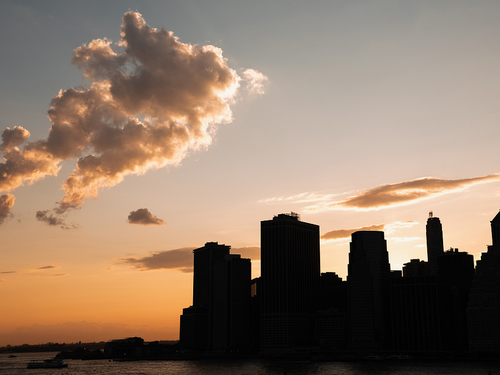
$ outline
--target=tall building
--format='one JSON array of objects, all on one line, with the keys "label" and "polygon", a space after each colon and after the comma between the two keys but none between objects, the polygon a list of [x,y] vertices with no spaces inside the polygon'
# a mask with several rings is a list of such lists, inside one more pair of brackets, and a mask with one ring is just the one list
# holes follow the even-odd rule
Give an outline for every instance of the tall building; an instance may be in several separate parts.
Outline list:
[{"label": "tall building", "polygon": [[249,337],[251,282],[251,260],[242,258],[240,255],[227,255],[215,263],[214,269],[213,334],[213,349],[226,351],[231,350],[247,350],[250,344]]},{"label": "tall building", "polygon": [[296,213],[277,215],[271,220],[261,222],[261,294],[261,348],[266,351],[278,349],[286,349],[311,344],[313,335],[313,317],[317,310],[319,301],[320,281],[320,246],[319,226],[301,221]]},{"label": "tall building", "polygon": [[481,259],[477,261],[476,272],[472,283],[472,287],[469,294],[469,301],[467,307],[467,315],[469,348],[471,351],[492,352],[496,352],[500,351],[500,248],[500,211],[491,222],[491,226],[493,245],[489,246],[487,252],[481,254]]},{"label": "tall building", "polygon": [[389,307],[390,299],[390,281],[391,275],[386,242],[383,231],[359,231],[352,234],[352,239],[350,247],[347,284],[348,282],[349,300],[348,309],[349,321],[350,347],[359,350],[382,349],[390,345],[390,311]]},{"label": "tall building", "polygon": [[193,250],[194,256],[193,299],[193,306],[183,309],[183,314],[180,319],[180,338],[181,344],[185,347],[195,349],[206,349],[211,348],[213,341],[214,280],[215,278],[215,263],[229,254],[230,246],[220,245],[216,242],[207,242],[204,247]]},{"label": "tall building", "polygon": [[437,275],[437,257],[444,253],[443,237],[442,226],[439,218],[433,216],[432,212],[430,211],[426,226],[427,251],[428,259],[428,271],[429,275]]}]

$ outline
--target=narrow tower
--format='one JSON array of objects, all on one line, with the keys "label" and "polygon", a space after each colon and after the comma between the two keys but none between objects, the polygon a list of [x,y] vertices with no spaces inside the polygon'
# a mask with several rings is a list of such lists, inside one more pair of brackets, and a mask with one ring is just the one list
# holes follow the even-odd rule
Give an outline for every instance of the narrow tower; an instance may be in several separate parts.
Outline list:
[{"label": "narrow tower", "polygon": [[437,256],[443,255],[444,251],[443,238],[442,226],[439,218],[433,216],[433,212],[431,211],[428,218],[426,228],[427,247],[428,263],[428,271],[430,275],[437,275]]}]

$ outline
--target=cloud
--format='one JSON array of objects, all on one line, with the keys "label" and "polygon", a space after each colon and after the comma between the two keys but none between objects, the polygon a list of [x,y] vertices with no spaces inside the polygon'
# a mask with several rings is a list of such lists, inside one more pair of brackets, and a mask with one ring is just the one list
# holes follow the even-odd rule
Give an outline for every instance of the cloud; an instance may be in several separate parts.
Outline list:
[{"label": "cloud", "polygon": [[37,268],[37,269],[41,270],[52,269],[56,269],[61,267],[53,265],[47,265],[49,266],[45,266]]},{"label": "cloud", "polygon": [[4,272],[0,272],[0,274],[10,274],[17,273],[17,271],[2,271]]},{"label": "cloud", "polygon": [[128,222],[131,224],[138,224],[146,226],[149,225],[165,225],[166,223],[161,219],[154,215],[146,208],[142,208],[135,211],[131,211],[128,217]]},{"label": "cloud", "polygon": [[373,210],[415,203],[422,200],[465,189],[473,185],[496,181],[500,180],[500,174],[494,174],[480,177],[454,180],[447,180],[436,178],[426,177],[394,184],[388,184],[367,190],[343,200],[308,206],[304,210],[310,212],[316,212],[328,210],[347,209],[360,211]]},{"label": "cloud", "polygon": [[194,247],[186,247],[183,248],[159,252],[145,257],[139,258],[133,257],[121,259],[123,263],[128,264],[143,271],[147,270],[170,269],[177,269],[184,273],[189,272],[193,272],[193,253]]},{"label": "cloud", "polygon": [[265,85],[268,81],[268,77],[257,71],[253,69],[248,69],[243,72],[244,79],[247,84],[247,90],[251,93],[262,95],[265,93]]},{"label": "cloud", "polygon": [[11,210],[15,203],[15,196],[11,194],[5,194],[0,196],[0,224],[2,224],[5,220],[11,216],[10,210]]},{"label": "cloud", "polygon": [[[122,257],[121,262],[143,271],[163,269],[177,269],[182,272],[185,273],[193,272],[193,264],[194,260],[193,251],[196,247],[186,247],[184,248],[164,251],[140,258],[135,257],[123,258]],[[236,248],[230,250],[231,254],[240,254],[244,258],[249,258],[253,260],[257,260],[260,259],[260,247],[249,247]]]},{"label": "cloud", "polygon": [[[25,141],[29,134],[24,128],[6,129],[2,135],[2,146],[4,163],[0,163],[0,191],[9,191],[25,184],[30,184],[49,175],[57,175],[63,161],[77,158],[76,167],[62,185],[64,196],[52,211],[38,211],[37,219],[49,225],[68,226],[56,218],[69,210],[83,207],[85,199],[97,198],[99,190],[119,184],[129,174],[142,174],[151,169],[179,164],[188,153],[209,146],[218,124],[232,122],[231,105],[236,100],[241,80],[236,71],[228,67],[221,49],[210,45],[201,46],[182,43],[172,32],[149,27],[138,12],[126,12],[121,27],[121,40],[114,45],[109,39],[97,39],[74,49],[72,63],[82,70],[84,76],[90,83],[89,88],[73,88],[62,90],[52,100],[47,114],[52,125],[47,139],[27,143],[21,152],[16,146]],[[257,91],[265,78],[261,73],[254,71],[245,75]]]},{"label": "cloud", "polygon": [[60,226],[60,228],[65,229],[75,229],[78,227],[75,225],[67,225],[64,220],[63,217],[59,216],[55,212],[55,210],[52,210],[53,213],[48,213],[51,211],[47,210],[36,211],[36,220],[40,221],[51,226]]},{"label": "cloud", "polygon": [[[380,224],[368,226],[352,229],[348,229],[334,230],[326,233],[321,236],[321,240],[330,240],[349,239],[353,232],[360,231],[383,231],[387,234],[391,234],[398,229],[404,228],[408,228],[418,224],[418,222],[414,221],[399,221],[394,223],[386,224]],[[396,241],[402,241],[402,238],[397,238]],[[413,240],[414,238],[410,239]]]},{"label": "cloud", "polygon": [[374,225],[352,229],[348,229],[334,230],[326,233],[321,236],[321,239],[326,240],[333,240],[349,238],[351,234],[357,231],[383,231],[385,227],[384,223],[379,225]]},{"label": "cloud", "polygon": [[329,201],[336,195],[332,194],[319,194],[307,192],[303,193],[285,197],[276,197],[260,200],[259,203],[277,203],[281,202],[300,203]]},{"label": "cloud", "polygon": [[8,127],[4,130],[1,136],[2,142],[0,145],[0,150],[4,150],[9,151],[20,145],[29,138],[30,134],[27,130],[19,126],[15,126],[12,130]]}]

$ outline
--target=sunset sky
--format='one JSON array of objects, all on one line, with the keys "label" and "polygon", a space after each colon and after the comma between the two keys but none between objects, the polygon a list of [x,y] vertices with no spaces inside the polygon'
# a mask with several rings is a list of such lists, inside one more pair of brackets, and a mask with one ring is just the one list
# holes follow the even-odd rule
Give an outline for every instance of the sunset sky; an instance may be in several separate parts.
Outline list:
[{"label": "sunset sky", "polygon": [[3,20],[0,24],[0,251],[0,346],[26,343],[96,341],[139,335],[146,340],[179,339],[179,314],[192,303],[192,250],[212,240],[233,247],[231,251],[252,259],[252,276],[260,276],[260,222],[283,212],[298,212],[302,220],[321,226],[321,272],[335,272],[346,278],[350,235],[355,230],[384,230],[392,270],[415,258],[426,260],[425,226],[429,211],[442,220],[445,246],[469,252],[477,260],[491,242],[490,222],[500,208],[500,22],[500,3],[496,1],[150,1],[18,1],[2,1]]}]

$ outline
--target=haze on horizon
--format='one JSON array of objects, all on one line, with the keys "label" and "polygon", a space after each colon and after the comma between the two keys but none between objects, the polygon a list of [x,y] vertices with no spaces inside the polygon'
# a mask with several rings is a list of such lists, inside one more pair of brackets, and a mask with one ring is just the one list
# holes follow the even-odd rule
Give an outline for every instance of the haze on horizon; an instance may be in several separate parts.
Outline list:
[{"label": "haze on horizon", "polygon": [[0,174],[0,346],[52,342],[99,341],[138,335],[148,341],[178,339],[181,309],[192,304],[192,250],[212,240],[232,246],[232,252],[252,259],[253,277],[260,275],[260,222],[283,212],[297,211],[303,220],[321,226],[321,269],[346,277],[350,235],[355,230],[385,230],[392,270],[414,258],[426,259],[425,224],[429,210],[442,220],[445,246],[472,253],[477,260],[491,242],[489,222],[500,209],[499,80],[500,4],[486,1],[356,2],[220,2],[111,1],[104,3],[5,1],[6,19],[1,26]]}]

